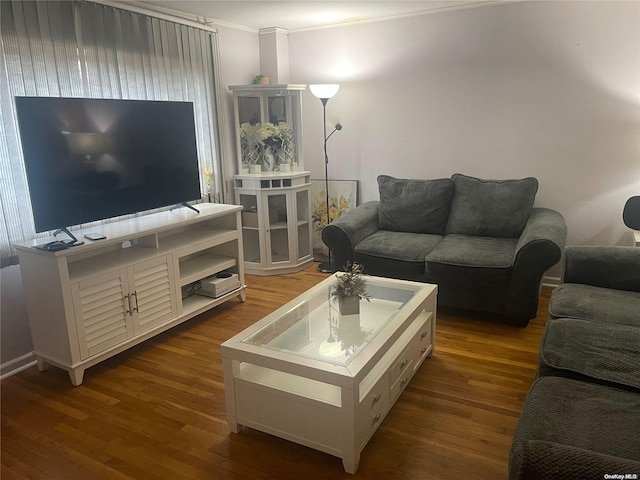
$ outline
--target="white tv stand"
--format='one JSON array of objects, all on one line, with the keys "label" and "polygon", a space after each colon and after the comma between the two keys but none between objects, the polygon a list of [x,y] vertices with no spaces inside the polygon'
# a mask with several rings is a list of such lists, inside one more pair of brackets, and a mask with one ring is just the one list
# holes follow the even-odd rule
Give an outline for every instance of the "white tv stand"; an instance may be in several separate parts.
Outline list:
[{"label": "white tv stand", "polygon": [[[152,214],[74,232],[86,244],[54,252],[43,251],[34,247],[56,239],[39,238],[17,245],[34,350],[41,371],[50,364],[67,370],[74,385],[81,385],[86,369],[234,297],[245,300],[243,255],[240,206],[202,203],[196,206],[200,213],[184,208]],[[197,281],[225,270],[239,275],[240,287],[218,298],[195,295],[188,296]],[[98,231],[108,238],[92,242],[82,238],[85,233]]]}]

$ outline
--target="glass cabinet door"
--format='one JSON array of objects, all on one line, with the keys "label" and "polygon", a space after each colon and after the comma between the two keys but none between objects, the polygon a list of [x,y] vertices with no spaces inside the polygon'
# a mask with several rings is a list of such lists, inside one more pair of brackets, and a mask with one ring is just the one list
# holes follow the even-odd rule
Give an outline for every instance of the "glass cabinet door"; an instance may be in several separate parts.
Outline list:
[{"label": "glass cabinet door", "polygon": [[242,227],[245,270],[250,274],[266,275],[299,271],[313,262],[313,254],[311,222],[310,178],[306,175],[301,186],[286,185],[291,179],[274,177],[270,179],[262,178],[247,180],[243,177],[235,179],[235,199],[237,204],[242,206]]},{"label": "glass cabinet door", "polygon": [[310,222],[310,193],[308,188],[295,193],[296,197],[296,209],[297,221],[296,225],[297,231],[297,249],[298,261],[313,254],[312,253]]},{"label": "glass cabinet door", "polygon": [[239,122],[240,126],[246,123],[253,125],[261,122],[260,96],[243,96],[238,98],[238,106]]},{"label": "glass cabinet door", "polygon": [[306,89],[305,85],[288,85],[232,85],[228,87],[234,93],[234,114],[236,131],[238,174],[269,172],[273,170],[286,172],[303,168],[302,147],[302,113],[301,104],[302,92]]},{"label": "glass cabinet door", "polygon": [[297,163],[297,159],[296,155],[297,147],[296,128],[300,124],[297,117],[297,111],[294,107],[293,97],[290,95],[280,95],[269,95],[266,97],[268,121],[275,126],[278,138],[278,144],[275,153],[278,165],[286,164],[290,166]]},{"label": "glass cabinet door", "polygon": [[281,194],[267,194],[267,203],[268,213],[265,217],[268,222],[267,230],[268,234],[268,243],[267,248],[270,254],[272,264],[280,262],[289,262],[290,258],[290,248],[288,224],[288,213],[287,196],[285,192]]},{"label": "glass cabinet door", "polygon": [[281,123],[288,123],[287,106],[287,99],[288,97],[280,95],[274,96],[269,95],[267,98],[267,107],[268,121],[273,124],[277,125]]},{"label": "glass cabinet door", "polygon": [[242,220],[244,255],[244,261],[258,264],[262,263],[261,255],[258,207],[258,196],[254,194],[239,193],[238,197],[239,203],[244,207],[241,214]]},{"label": "glass cabinet door", "polygon": [[257,96],[243,96],[238,98],[238,119],[239,123],[238,128],[239,133],[241,170],[248,170],[250,165],[259,165],[261,158],[261,139],[259,129],[262,121],[261,106],[261,98]]}]

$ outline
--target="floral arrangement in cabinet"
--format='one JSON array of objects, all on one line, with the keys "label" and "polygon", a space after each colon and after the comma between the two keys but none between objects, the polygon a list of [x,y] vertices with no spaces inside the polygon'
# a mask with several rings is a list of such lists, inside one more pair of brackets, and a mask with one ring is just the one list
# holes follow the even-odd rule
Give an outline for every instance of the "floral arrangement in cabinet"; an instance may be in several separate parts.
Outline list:
[{"label": "floral arrangement in cabinet", "polygon": [[241,152],[243,166],[256,165],[261,165],[262,170],[270,171],[276,168],[285,169],[281,166],[293,164],[294,156],[294,135],[289,125],[285,122],[281,122],[276,125],[267,121],[266,123],[242,123],[240,130]]}]

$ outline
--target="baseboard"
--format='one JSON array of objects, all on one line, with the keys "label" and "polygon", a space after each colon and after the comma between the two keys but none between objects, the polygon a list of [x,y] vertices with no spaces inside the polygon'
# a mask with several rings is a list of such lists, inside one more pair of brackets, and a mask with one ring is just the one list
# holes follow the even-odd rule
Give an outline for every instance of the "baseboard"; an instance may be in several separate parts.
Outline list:
[{"label": "baseboard", "polygon": [[0,365],[0,380],[2,380],[34,366],[38,363],[33,352],[30,352],[21,356],[6,362]]},{"label": "baseboard", "polygon": [[543,279],[543,286],[551,287],[554,288],[559,286],[561,282],[561,278],[560,277],[548,276],[544,276]]}]

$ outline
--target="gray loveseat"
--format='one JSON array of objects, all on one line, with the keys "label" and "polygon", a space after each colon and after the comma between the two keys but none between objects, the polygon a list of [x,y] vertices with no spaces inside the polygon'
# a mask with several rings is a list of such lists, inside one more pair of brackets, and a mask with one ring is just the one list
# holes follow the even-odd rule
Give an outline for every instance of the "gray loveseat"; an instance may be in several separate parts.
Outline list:
[{"label": "gray loveseat", "polygon": [[364,265],[366,274],[435,283],[439,286],[438,305],[442,306],[500,314],[505,321],[524,326],[536,316],[542,275],[560,260],[566,237],[566,224],[558,212],[545,208],[533,208],[538,185],[536,178],[513,180],[486,180],[455,173],[451,178],[429,180],[399,179],[384,175],[378,177],[380,200],[367,202],[350,211],[323,229],[321,238],[331,251],[332,271],[339,271],[350,261]]},{"label": "gray loveseat", "polygon": [[537,377],[527,396],[511,448],[509,470],[509,480],[582,480],[612,478],[640,478],[640,247],[616,247],[566,246],[563,267],[563,283],[553,292],[549,308],[550,315],[540,347]]}]

